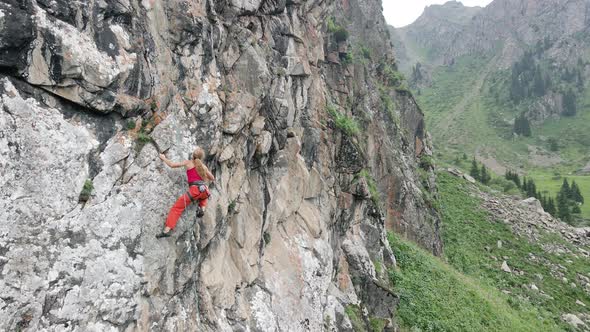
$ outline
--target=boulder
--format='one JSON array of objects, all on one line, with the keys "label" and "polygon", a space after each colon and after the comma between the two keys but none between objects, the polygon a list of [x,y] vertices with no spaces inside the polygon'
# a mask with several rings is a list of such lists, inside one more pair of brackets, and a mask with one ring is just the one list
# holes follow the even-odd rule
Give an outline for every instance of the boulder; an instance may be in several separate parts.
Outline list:
[{"label": "boulder", "polygon": [[535,212],[542,214],[546,213],[545,212],[539,200],[533,197],[531,197],[522,201],[521,204]]},{"label": "boulder", "polygon": [[467,174],[463,174],[463,178],[469,182],[473,184],[476,184],[477,182],[473,177]]},{"label": "boulder", "polygon": [[563,316],[562,314],[562,319],[567,323],[572,326],[576,328],[581,328],[586,326],[586,324],[577,316],[573,314],[564,314]]}]

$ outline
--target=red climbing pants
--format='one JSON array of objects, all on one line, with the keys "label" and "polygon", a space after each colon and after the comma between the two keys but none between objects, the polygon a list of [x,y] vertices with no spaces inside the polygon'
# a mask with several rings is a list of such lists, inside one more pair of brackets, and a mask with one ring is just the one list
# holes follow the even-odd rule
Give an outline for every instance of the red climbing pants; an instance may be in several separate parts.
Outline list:
[{"label": "red climbing pants", "polygon": [[[177,200],[170,210],[165,225],[171,229],[174,229],[178,221],[184,210],[192,203],[187,192],[181,196]],[[204,192],[200,192],[198,186],[190,186],[189,191],[194,200],[199,201],[199,205],[202,209],[206,207],[209,196],[209,192],[208,187]]]}]

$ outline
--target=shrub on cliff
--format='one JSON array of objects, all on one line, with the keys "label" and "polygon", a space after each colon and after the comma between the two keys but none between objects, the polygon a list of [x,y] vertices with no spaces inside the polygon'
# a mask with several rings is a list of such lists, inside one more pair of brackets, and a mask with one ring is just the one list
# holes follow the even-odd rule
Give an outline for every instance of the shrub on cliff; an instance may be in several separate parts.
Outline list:
[{"label": "shrub on cliff", "polygon": [[327,111],[332,117],[334,121],[336,128],[337,128],[347,135],[352,136],[357,135],[360,131],[358,123],[354,119],[343,114],[338,111],[335,106],[331,105],[327,105]]}]

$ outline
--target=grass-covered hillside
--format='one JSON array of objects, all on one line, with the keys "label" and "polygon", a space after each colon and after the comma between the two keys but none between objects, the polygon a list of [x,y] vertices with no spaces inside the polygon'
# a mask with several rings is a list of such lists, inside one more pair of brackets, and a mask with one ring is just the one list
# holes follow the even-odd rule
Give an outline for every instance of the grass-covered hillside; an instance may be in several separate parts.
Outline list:
[{"label": "grass-covered hillside", "polygon": [[[396,293],[401,297],[397,315],[400,324],[406,331],[577,331],[562,318],[565,314],[574,314],[582,319],[590,318],[590,273],[589,257],[583,255],[580,249],[590,250],[587,246],[575,246],[560,235],[539,229],[531,233],[514,231],[512,225],[496,219],[482,207],[483,199],[472,194],[481,192],[475,186],[444,171],[438,175],[440,195],[437,205],[443,216],[443,236],[445,252],[441,260],[392,234],[388,238],[398,260],[398,268],[389,272],[390,280]],[[501,267],[505,261],[512,272],[505,272]]]}]

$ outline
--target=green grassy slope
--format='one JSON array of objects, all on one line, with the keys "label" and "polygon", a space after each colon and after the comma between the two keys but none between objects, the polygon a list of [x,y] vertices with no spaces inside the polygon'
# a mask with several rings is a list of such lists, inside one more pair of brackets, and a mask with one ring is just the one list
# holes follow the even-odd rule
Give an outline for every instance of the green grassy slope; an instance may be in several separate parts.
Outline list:
[{"label": "green grassy slope", "polygon": [[397,314],[400,324],[405,328],[414,331],[559,331],[558,327],[549,320],[542,321],[538,319],[538,315],[531,306],[526,310],[515,310],[510,306],[508,297],[497,290],[459,272],[452,267],[414,245],[390,233],[389,240],[398,261],[399,269],[390,271],[390,278],[400,298]]},{"label": "green grassy slope", "polygon": [[[451,265],[460,271],[498,289],[506,290],[511,293],[511,304],[515,309],[526,308],[530,305],[534,306],[542,313],[542,317],[549,317],[559,324],[562,313],[581,312],[589,313],[588,309],[575,304],[577,299],[585,303],[590,302],[590,296],[580,287],[572,288],[571,281],[578,281],[578,274],[590,275],[590,265],[586,258],[567,254],[547,253],[542,247],[556,244],[565,246],[576,252],[578,251],[563,240],[560,235],[547,234],[534,244],[514,234],[507,225],[496,221],[479,207],[479,200],[469,195],[466,189],[466,183],[446,173],[441,173],[438,178],[441,191],[441,203],[444,222],[443,237],[445,244],[445,255]],[[510,267],[524,271],[523,275],[504,273],[499,267],[505,256]],[[561,265],[567,268],[561,271],[570,283],[565,283],[554,271]],[[546,296],[526,286],[536,285]],[[497,240],[503,241],[502,249],[497,247]],[[488,252],[485,247],[492,248]]]},{"label": "green grassy slope", "polygon": [[[545,234],[537,243],[531,243],[526,239],[514,234],[507,225],[493,220],[480,206],[480,201],[469,194],[468,183],[447,173],[440,173],[438,177],[440,196],[438,204],[443,216],[443,238],[445,246],[444,261],[432,256],[424,251],[392,234],[388,238],[398,261],[399,269],[390,271],[390,278],[400,298],[397,316],[402,326],[407,330],[426,331],[574,331],[559,318],[565,313],[590,313],[588,308],[576,304],[577,300],[590,304],[590,297],[583,289],[578,275],[590,276],[590,265],[584,258],[565,253],[545,253],[544,246],[561,245],[575,250],[557,234]],[[506,273],[501,270],[501,264],[505,259],[512,268],[524,273]],[[497,240],[502,240],[502,247],[498,249]],[[530,288],[532,284],[538,287],[538,292]]]}]

